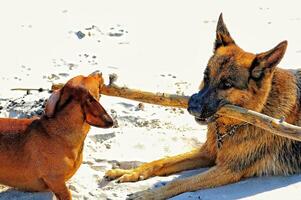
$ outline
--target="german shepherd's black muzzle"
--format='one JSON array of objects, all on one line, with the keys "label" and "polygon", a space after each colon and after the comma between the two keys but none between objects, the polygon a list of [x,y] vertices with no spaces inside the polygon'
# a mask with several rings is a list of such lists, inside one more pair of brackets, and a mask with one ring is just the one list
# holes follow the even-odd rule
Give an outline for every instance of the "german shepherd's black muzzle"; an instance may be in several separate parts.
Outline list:
[{"label": "german shepherd's black muzzle", "polygon": [[216,94],[217,93],[209,89],[204,89],[199,92],[192,95],[189,100],[188,105],[188,112],[195,117],[195,119],[199,124],[204,125],[214,120],[214,115],[217,111],[222,101],[217,99]]}]

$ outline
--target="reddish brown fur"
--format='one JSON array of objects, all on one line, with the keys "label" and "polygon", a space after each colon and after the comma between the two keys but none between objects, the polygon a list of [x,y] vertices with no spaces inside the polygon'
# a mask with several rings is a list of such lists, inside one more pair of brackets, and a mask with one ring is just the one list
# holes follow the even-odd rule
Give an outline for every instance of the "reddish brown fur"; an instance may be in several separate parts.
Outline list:
[{"label": "reddish brown fur", "polygon": [[[154,176],[166,175],[185,170],[201,167],[211,167],[209,170],[196,176],[174,181],[160,188],[139,192],[129,196],[129,199],[165,199],[186,192],[224,185],[235,182],[248,177],[266,175],[287,175],[301,172],[301,142],[280,137],[251,125],[247,125],[239,128],[234,135],[225,137],[221,149],[217,148],[217,132],[225,135],[232,126],[242,122],[224,117],[218,117],[216,121],[208,123],[207,141],[198,149],[188,153],[151,162],[131,170],[111,170],[106,173],[107,178],[119,178],[120,182],[136,181],[145,179]],[[301,93],[301,71],[284,70],[276,67],[283,56],[286,49],[287,43],[283,42],[271,50],[260,54],[254,54],[246,52],[236,45],[229,33],[221,17],[220,17],[217,28],[217,36],[213,55],[210,59],[205,73],[206,79],[200,86],[200,96],[206,94],[211,101],[222,99],[229,103],[241,106],[276,118],[285,117],[286,122],[297,125],[301,125],[300,107]],[[235,83],[226,88],[220,87],[224,79],[230,79],[235,77]],[[198,111],[192,112],[197,118]],[[208,95],[209,91],[215,95]],[[199,98],[205,102],[204,98]]]},{"label": "reddish brown fur", "polygon": [[[99,91],[103,84],[103,80],[100,74],[93,74],[88,77],[78,76],[70,80],[61,90],[54,93],[49,99],[46,106],[46,114],[39,119],[34,120],[27,128],[23,134],[0,134],[0,183],[28,191],[40,191],[49,190],[53,191],[58,199],[63,200],[71,200],[71,195],[65,183],[65,182],[72,177],[82,163],[82,157],[84,141],[91,125],[106,128],[112,126],[112,120],[106,112],[97,101],[99,98]],[[19,121],[23,123],[18,123],[24,125],[24,120]],[[12,121],[17,122],[17,120]]]},{"label": "reddish brown fur", "polygon": [[36,118],[28,119],[22,119],[4,118],[0,118],[0,134],[11,133],[23,133],[27,128],[35,119]]}]

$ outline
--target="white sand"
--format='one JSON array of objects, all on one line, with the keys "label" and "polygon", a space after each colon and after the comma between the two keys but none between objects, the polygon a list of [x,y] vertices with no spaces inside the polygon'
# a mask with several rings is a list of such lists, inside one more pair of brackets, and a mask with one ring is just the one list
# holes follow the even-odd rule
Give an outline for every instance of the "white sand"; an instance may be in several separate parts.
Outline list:
[{"label": "white sand", "polygon": [[[196,91],[202,77],[203,71],[212,52],[216,23],[219,13],[223,11],[225,21],[232,35],[238,44],[247,51],[258,52],[268,50],[281,41],[287,39],[290,45],[280,66],[291,68],[301,67],[301,41],[301,18],[299,1],[279,2],[270,0],[264,1],[214,1],[176,1],[172,0],[164,1],[155,0],[149,1],[133,0],[125,1],[102,1],[98,0],[88,1],[50,1],[46,3],[41,1],[20,1],[12,0],[0,5],[0,39],[1,67],[0,82],[2,86],[0,93],[0,106],[5,107],[0,116],[20,117],[39,109],[31,107],[40,99],[45,99],[50,95],[46,92],[33,94],[22,98],[27,102],[19,107],[13,106],[8,109],[9,101],[23,96],[24,92],[11,92],[10,89],[17,87],[49,88],[52,82],[63,82],[78,74],[86,75],[96,70],[101,70],[106,78],[109,73],[117,73],[119,77],[118,84],[150,91],[191,94]],[[146,105],[143,111],[137,109],[137,102],[111,97],[102,97],[101,102],[108,111],[117,118],[119,127],[107,130],[92,128],[85,143],[84,162],[78,172],[68,183],[74,199],[124,199],[126,194],[148,188],[176,178],[199,173],[205,169],[187,172],[167,177],[157,177],[136,183],[117,184],[103,180],[104,172],[119,163],[123,167],[127,167],[166,156],[186,152],[204,142],[206,127],[199,127],[187,112],[183,110]],[[285,199],[301,199],[301,176],[296,175],[289,177],[271,177],[248,179],[235,184],[217,188],[182,194],[171,199]],[[19,200],[40,199],[46,200],[54,198],[52,193],[24,193],[0,185],[0,200],[15,199]],[[74,34],[80,30],[86,36],[80,39]]]}]

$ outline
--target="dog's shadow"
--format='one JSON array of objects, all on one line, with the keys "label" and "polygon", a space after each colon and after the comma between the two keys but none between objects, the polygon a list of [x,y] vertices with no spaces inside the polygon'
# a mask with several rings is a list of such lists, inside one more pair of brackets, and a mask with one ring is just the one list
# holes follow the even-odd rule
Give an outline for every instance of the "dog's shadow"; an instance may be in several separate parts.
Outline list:
[{"label": "dog's shadow", "polygon": [[[294,191],[294,197],[296,194],[295,192],[300,190],[299,195],[301,194],[301,189],[300,191],[301,186],[297,187],[291,185],[296,183],[301,182],[301,175],[293,175],[291,176],[281,176],[261,177],[257,177],[253,178],[245,179],[237,183],[231,184],[224,186],[209,189],[199,190],[195,192],[190,192],[184,193],[175,197],[171,198],[171,200],[183,200],[200,199],[217,200],[215,199],[222,200],[239,199],[246,198],[252,198],[251,196],[257,195],[262,193],[271,192],[275,190],[287,187],[292,187]],[[205,168],[200,170],[193,170],[184,172],[180,174],[176,179],[184,178],[196,175],[206,170]],[[287,191],[283,190],[275,191],[275,195],[270,195],[263,197],[259,197],[262,199],[269,197],[276,197],[280,194],[284,192],[291,194],[291,191]],[[163,185],[162,183],[158,183],[157,186]]]},{"label": "dog's shadow", "polygon": [[28,192],[24,192],[13,189],[8,189],[8,190],[1,192],[0,193],[0,200],[54,200],[56,199],[53,194],[54,193],[48,192],[38,192],[34,193]]}]

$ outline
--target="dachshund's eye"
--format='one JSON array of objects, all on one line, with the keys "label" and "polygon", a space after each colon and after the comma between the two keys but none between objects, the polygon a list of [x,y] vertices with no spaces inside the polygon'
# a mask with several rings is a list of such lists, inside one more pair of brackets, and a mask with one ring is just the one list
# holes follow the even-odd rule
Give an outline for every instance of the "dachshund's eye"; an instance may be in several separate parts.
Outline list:
[{"label": "dachshund's eye", "polygon": [[87,101],[88,103],[92,103],[92,99],[90,98],[88,98]]},{"label": "dachshund's eye", "polygon": [[224,89],[225,90],[233,87],[233,84],[230,82],[226,80],[224,81],[222,81],[219,86],[220,89]]}]

